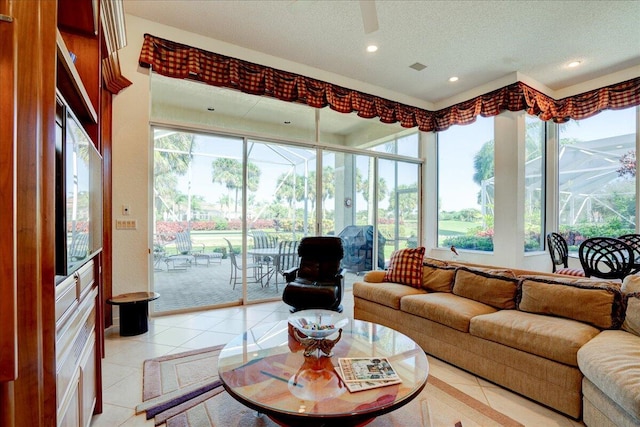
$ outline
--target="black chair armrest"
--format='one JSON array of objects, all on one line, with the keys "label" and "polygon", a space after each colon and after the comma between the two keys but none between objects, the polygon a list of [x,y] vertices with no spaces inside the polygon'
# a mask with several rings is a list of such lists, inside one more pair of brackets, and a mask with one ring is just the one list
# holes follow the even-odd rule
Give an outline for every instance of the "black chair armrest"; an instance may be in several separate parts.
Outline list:
[{"label": "black chair armrest", "polygon": [[341,279],[344,278],[344,273],[345,269],[341,267],[334,277],[337,279]]},{"label": "black chair armrest", "polygon": [[282,271],[281,273],[287,283],[292,281],[295,280],[299,268],[298,267],[294,267],[287,270]]}]

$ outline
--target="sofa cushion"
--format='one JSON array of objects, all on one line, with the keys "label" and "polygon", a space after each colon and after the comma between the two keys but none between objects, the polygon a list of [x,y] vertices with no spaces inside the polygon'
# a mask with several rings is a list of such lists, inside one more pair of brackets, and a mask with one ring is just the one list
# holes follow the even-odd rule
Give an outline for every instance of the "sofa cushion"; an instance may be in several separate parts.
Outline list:
[{"label": "sofa cushion", "polygon": [[640,337],[640,292],[635,292],[626,295],[626,311],[622,329],[635,335]]},{"label": "sofa cushion", "polygon": [[475,268],[461,267],[457,267],[455,272],[454,283],[452,292],[457,295],[483,303],[499,309],[510,309],[515,308],[515,297],[518,281],[512,273],[507,270],[484,270]]},{"label": "sofa cushion", "polygon": [[475,316],[482,314],[492,313],[497,310],[492,307],[487,305],[473,300],[447,293],[430,293],[422,295],[413,295],[402,298],[400,305],[402,311],[445,325],[463,332],[469,332],[469,321]]},{"label": "sofa cushion", "polygon": [[640,337],[628,333],[620,330],[608,330],[602,332],[583,346],[578,352],[578,365],[584,376],[627,412],[640,420]]},{"label": "sofa cushion", "polygon": [[416,289],[402,284],[386,282],[380,283],[355,282],[353,286],[353,296],[381,304],[396,309],[400,310],[400,299],[408,295],[423,294],[427,292],[421,289]]},{"label": "sofa cushion", "polygon": [[625,277],[622,283],[621,290],[623,293],[627,293],[640,292],[640,275],[634,274],[633,275],[629,275]]},{"label": "sofa cushion", "polygon": [[421,288],[422,284],[423,266],[422,267],[425,249],[423,246],[418,248],[410,248],[397,250],[392,253],[387,271],[385,275],[384,281],[398,283],[410,286],[416,288]]},{"label": "sofa cushion", "polygon": [[572,366],[577,366],[577,351],[587,342],[601,332],[596,328],[577,321],[556,317],[539,315],[512,310],[501,310],[494,313],[476,316],[471,319],[469,332],[472,335],[552,360]]},{"label": "sofa cushion", "polygon": [[453,281],[455,274],[456,267],[447,265],[443,263],[432,264],[432,263],[426,260],[423,264],[423,276],[422,287],[430,291],[437,292],[451,292],[452,290]]},{"label": "sofa cushion", "polygon": [[622,325],[623,311],[623,300],[619,285],[604,281],[570,278],[565,279],[534,276],[523,276],[518,288],[518,309],[525,312],[555,315],[588,323],[601,329],[618,328]]}]

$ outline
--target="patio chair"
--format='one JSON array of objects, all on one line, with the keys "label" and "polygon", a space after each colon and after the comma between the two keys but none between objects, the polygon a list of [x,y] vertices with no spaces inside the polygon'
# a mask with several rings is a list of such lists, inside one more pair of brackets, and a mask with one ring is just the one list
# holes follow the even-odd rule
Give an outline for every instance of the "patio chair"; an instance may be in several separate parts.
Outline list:
[{"label": "patio chair", "polygon": [[[227,238],[222,238],[227,242],[229,250],[228,250],[231,267],[230,283],[229,283],[233,285],[234,290],[237,283],[242,283],[242,276],[243,266],[234,251],[233,247],[231,243]],[[245,267],[248,274],[249,270],[253,271],[253,275],[248,275],[247,276],[247,279],[251,278],[255,279],[256,283],[260,281],[262,277],[261,271],[263,265],[255,263],[248,263]]]},{"label": "patio chair", "polygon": [[595,277],[604,279],[623,280],[631,271],[634,264],[634,252],[631,246],[619,239],[607,237],[596,237],[587,239],[580,244],[579,251],[579,257],[586,277]]},{"label": "patio chair", "polygon": [[179,255],[192,255],[198,253],[203,253],[205,248],[204,244],[197,245],[202,247],[200,248],[194,248],[194,244],[191,239],[189,231],[176,233],[175,245]]},{"label": "patio chair", "polygon": [[71,261],[79,261],[84,259],[88,256],[89,252],[88,241],[88,233],[84,232],[73,232],[71,244],[69,250],[68,256]]},{"label": "patio chair", "polygon": [[[568,246],[566,241],[563,236],[558,233],[552,232],[547,234],[547,244],[552,263],[552,272],[558,274],[584,277],[585,273],[582,269],[568,268]],[[563,268],[556,268],[562,264]]]},{"label": "patio chair", "polygon": [[286,271],[299,266],[300,259],[298,255],[298,241],[280,241],[278,245],[278,255],[274,262],[275,266],[275,281],[276,291],[278,291],[278,277]]},{"label": "patio chair", "polygon": [[325,309],[342,312],[341,302],[344,290],[344,269],[339,266],[344,254],[341,237],[306,237],[301,240],[298,247],[298,254],[300,258],[300,266],[283,272],[287,284],[283,292],[283,301],[291,307],[290,312],[308,309]]}]

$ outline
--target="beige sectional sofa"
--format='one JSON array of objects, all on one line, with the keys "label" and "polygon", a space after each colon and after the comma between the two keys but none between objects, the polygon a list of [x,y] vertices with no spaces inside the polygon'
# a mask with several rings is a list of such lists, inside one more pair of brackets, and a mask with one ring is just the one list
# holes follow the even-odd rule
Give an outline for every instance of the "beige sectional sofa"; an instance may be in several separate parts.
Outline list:
[{"label": "beige sectional sofa", "polygon": [[354,317],[392,327],[414,339],[427,353],[577,419],[581,418],[589,426],[640,426],[640,277],[621,288],[620,284],[605,281],[458,263],[450,263],[425,257],[421,287],[415,287],[385,281],[385,271],[371,271],[353,285]]}]

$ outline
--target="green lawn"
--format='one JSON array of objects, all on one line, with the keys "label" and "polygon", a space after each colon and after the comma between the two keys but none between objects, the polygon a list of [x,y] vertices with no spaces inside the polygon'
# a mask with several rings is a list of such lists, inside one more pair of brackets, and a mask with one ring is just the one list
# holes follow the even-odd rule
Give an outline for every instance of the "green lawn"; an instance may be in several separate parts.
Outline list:
[{"label": "green lawn", "polygon": [[444,236],[453,236],[465,234],[470,228],[481,226],[481,222],[470,222],[447,220],[439,221],[439,235]]}]

